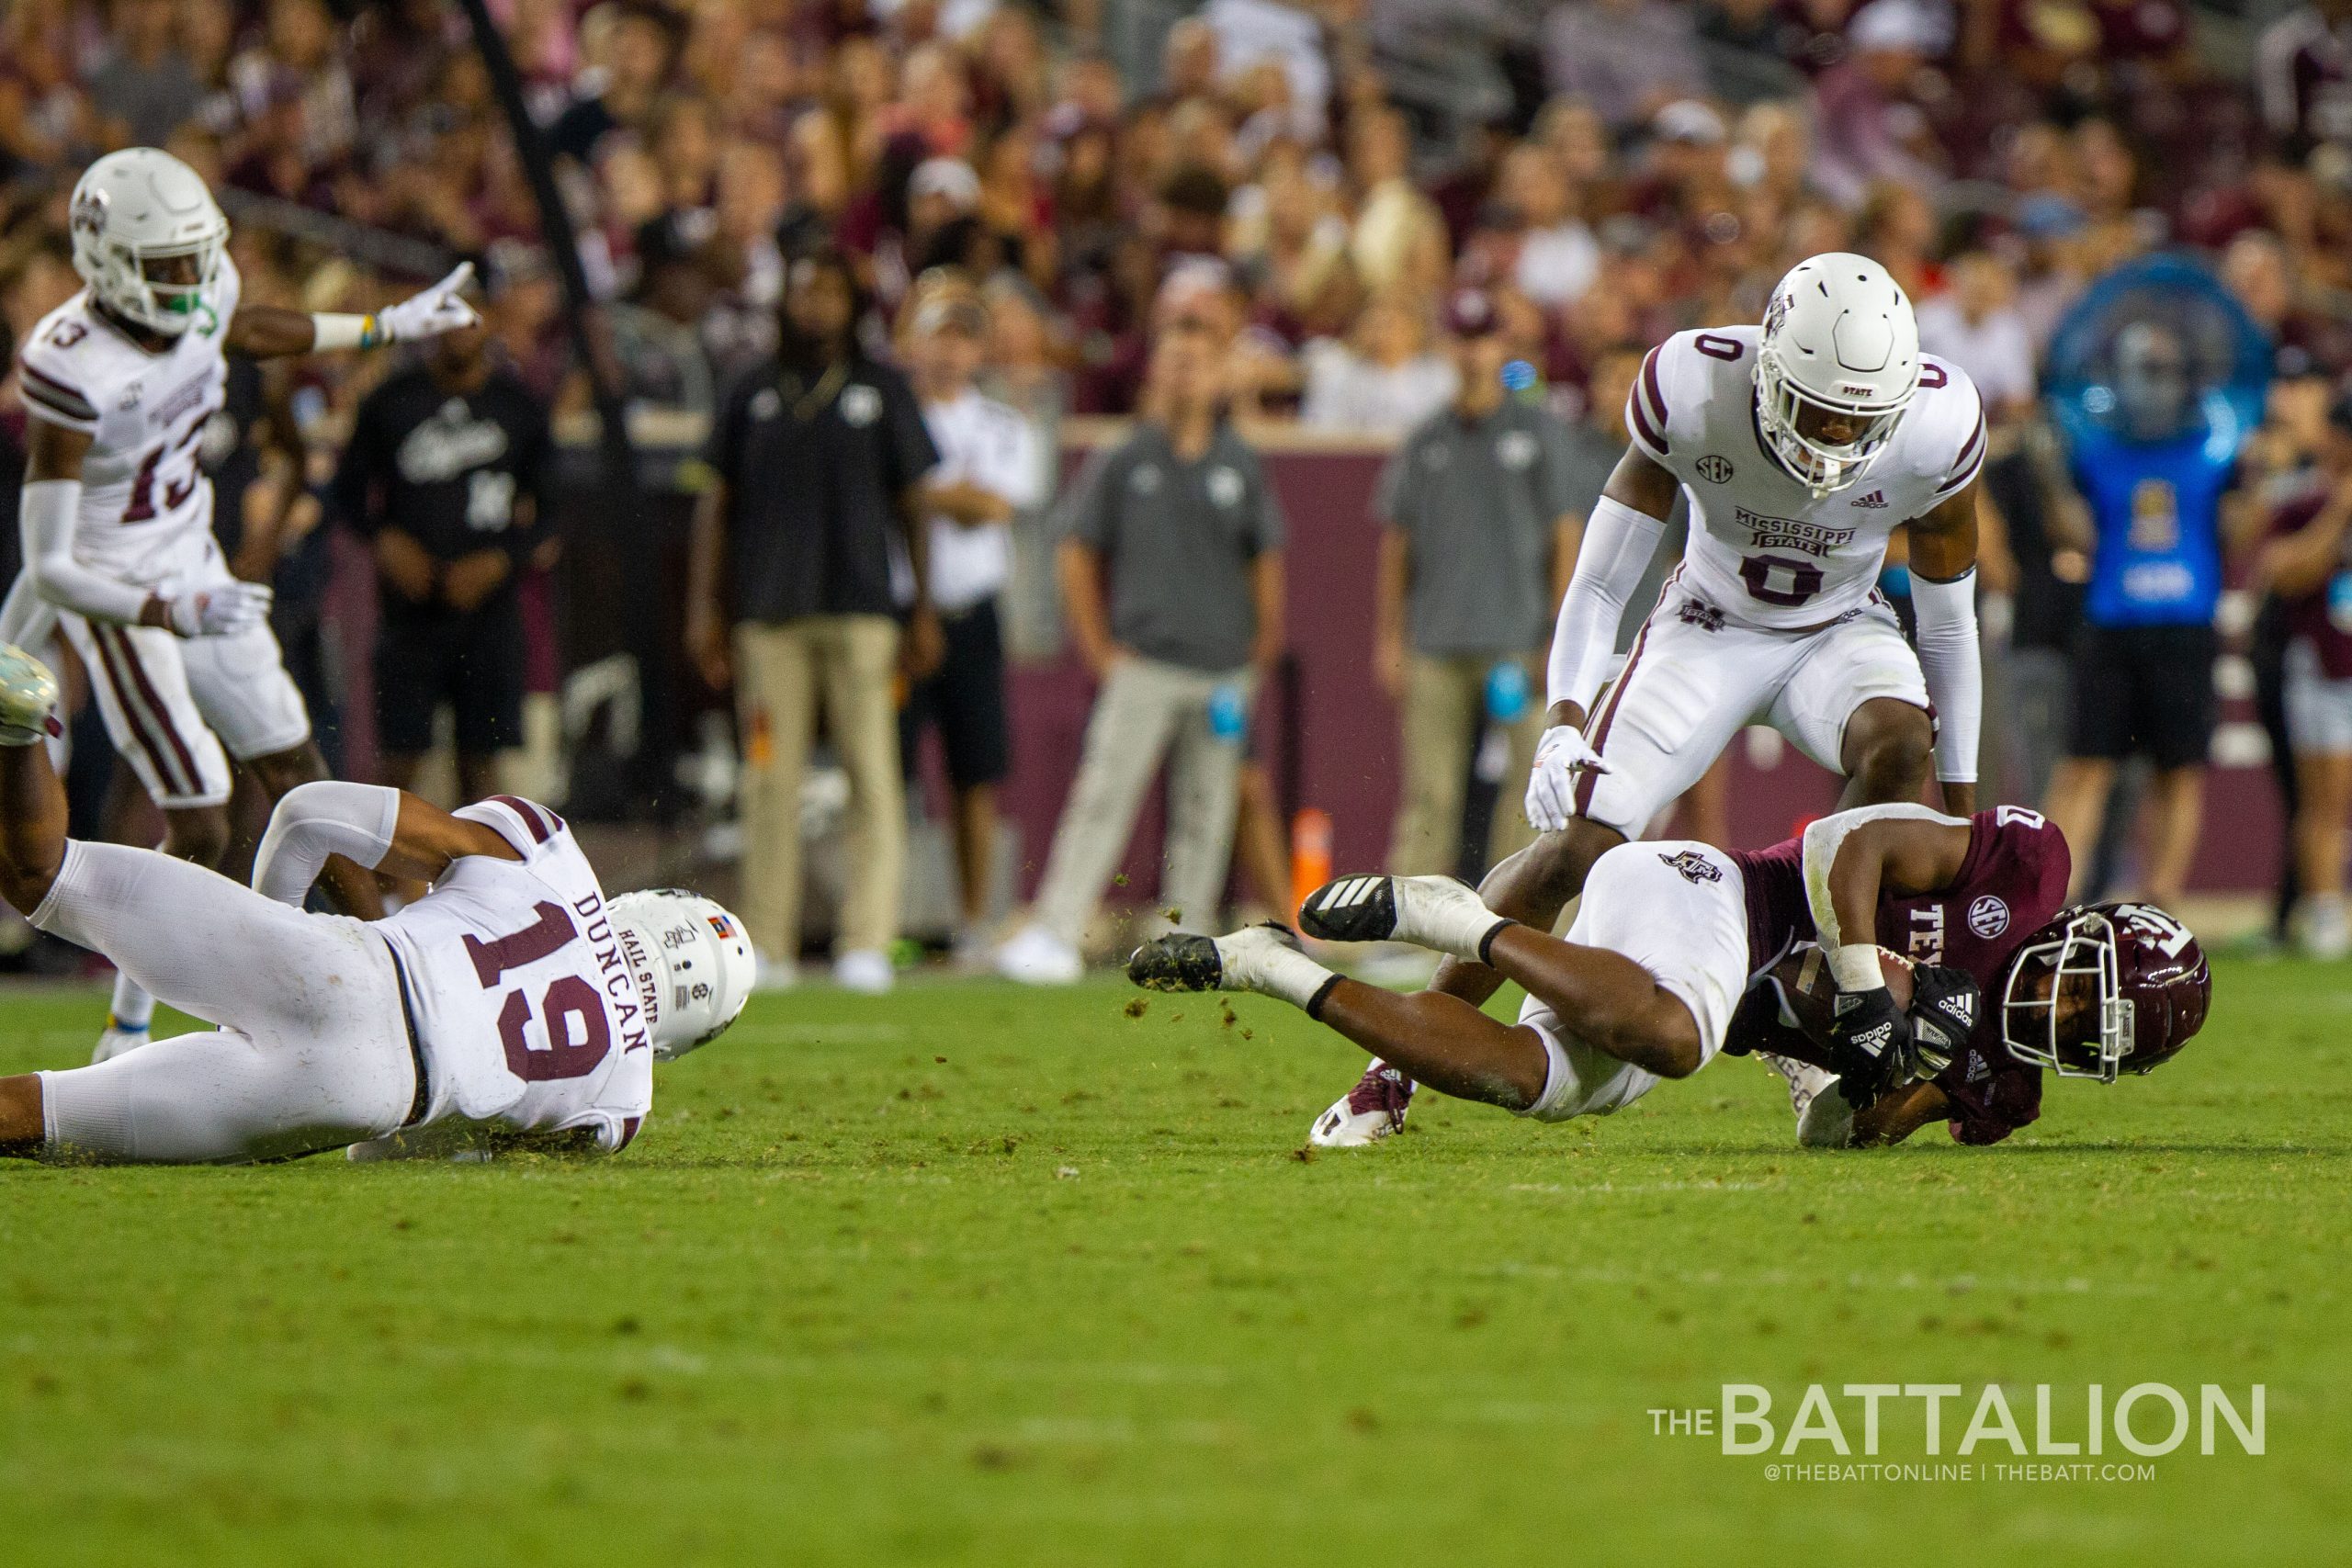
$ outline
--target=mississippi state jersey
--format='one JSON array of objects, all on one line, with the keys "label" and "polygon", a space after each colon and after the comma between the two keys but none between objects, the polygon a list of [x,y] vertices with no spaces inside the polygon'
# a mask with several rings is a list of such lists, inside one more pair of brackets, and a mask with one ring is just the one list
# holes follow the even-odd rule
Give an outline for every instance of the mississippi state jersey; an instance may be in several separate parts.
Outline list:
[{"label": "mississippi state jersey", "polygon": [[1984,458],[1985,433],[1981,400],[1964,371],[1933,355],[1922,355],[1920,388],[1891,438],[1854,484],[1817,500],[1769,453],[1758,427],[1753,375],[1760,327],[1738,326],[1679,333],[1649,353],[1629,395],[1626,414],[1633,445],[1680,480],[1692,510],[1679,586],[1737,618],[1763,627],[1791,629],[1818,626],[1861,607],[1876,582],[1892,527],[1929,512],[1973,479]]},{"label": "mississippi state jersey", "polygon": [[[2036,812],[2001,806],[1971,818],[1971,845],[1951,886],[1905,899],[1883,895],[1877,913],[1876,943],[1919,963],[1959,968],[1976,980],[1983,996],[1979,1018],[1968,1041],[1934,1081],[1952,1104],[1951,1134],[1961,1143],[1993,1143],[2038,1118],[2041,1071],[2008,1054],[2000,1032],[1998,998],[2015,953],[2064,907],[2072,858],[2063,835]],[[1802,839],[1793,839],[1764,851],[1732,854],[1746,880],[1752,974],[1759,974],[1798,943],[1818,939],[1804,880]],[[1742,1005],[1725,1048],[1735,1054],[1759,1050],[1829,1066],[1826,1055],[1794,1029],[1771,1022],[1772,1010]]]},{"label": "mississippi state jersey", "polygon": [[482,855],[458,858],[426,897],[376,925],[399,958],[428,1075],[427,1123],[453,1116],[528,1131],[593,1130],[606,1150],[617,1151],[634,1136],[651,1102],[651,1041],[642,987],[651,986],[649,956],[625,953],[596,876],[563,821],[544,807],[513,796],[497,796],[456,813],[493,829],[524,856],[520,863]]},{"label": "mississippi state jersey", "polygon": [[83,490],[75,534],[75,558],[116,580],[137,586],[157,587],[203,568],[211,555],[211,488],[200,464],[206,425],[225,402],[227,367],[222,344],[239,299],[240,278],[224,255],[218,282],[195,322],[164,352],[150,353],[95,310],[86,288],[48,314],[33,330],[19,355],[20,386],[28,415],[93,437],[83,463]]}]

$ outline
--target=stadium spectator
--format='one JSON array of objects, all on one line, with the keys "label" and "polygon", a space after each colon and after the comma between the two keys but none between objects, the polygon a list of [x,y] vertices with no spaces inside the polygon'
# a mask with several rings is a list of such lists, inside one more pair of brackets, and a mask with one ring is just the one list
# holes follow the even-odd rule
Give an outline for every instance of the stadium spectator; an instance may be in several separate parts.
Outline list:
[{"label": "stadium spectator", "polygon": [[673,70],[681,42],[673,13],[654,4],[629,3],[590,19],[598,25],[582,28],[582,40],[593,63],[579,82],[579,96],[555,119],[548,134],[555,152],[586,164],[593,162],[605,138],[619,130],[647,130]]},{"label": "stadium spectator", "polygon": [[1884,179],[1913,190],[1934,191],[1943,181],[1942,157],[1926,117],[1913,97],[1919,76],[1944,44],[1942,28],[1918,0],[1874,0],[1855,13],[1847,29],[1848,59],[1825,72],[1816,85],[1817,116],[1815,141],[1815,183],[1834,200],[1850,208],[1860,204],[1873,182]]},{"label": "stadium spectator", "polygon": [[380,773],[394,788],[413,789],[442,704],[452,710],[458,787],[465,802],[497,794],[500,753],[521,744],[525,635],[515,584],[542,542],[540,522],[552,452],[548,413],[540,400],[492,355],[486,324],[436,339],[418,362],[389,377],[360,403],[332,490],[336,511],[370,541],[376,563],[381,616],[374,666]]},{"label": "stadium spectator", "polygon": [[968,967],[983,967],[995,865],[997,788],[1009,769],[1003,641],[998,605],[1012,570],[1012,521],[1045,498],[1045,471],[1033,428],[1019,412],[981,393],[975,383],[984,359],[988,321],[981,301],[967,278],[925,276],[909,307],[901,338],[911,382],[940,460],[921,491],[930,533],[930,584],[944,634],[939,669],[912,685],[900,716],[901,744],[910,777],[914,774],[917,743],[926,727],[938,732],[954,799],[952,826],[964,919],[956,938],[956,957]]},{"label": "stadium spectator", "polygon": [[2301,894],[2292,930],[2306,953],[2335,960],[2352,954],[2352,914],[2347,914],[2345,892],[2346,827],[2352,820],[2352,401],[2340,398],[2329,409],[2327,431],[2308,479],[2271,512],[2271,536],[2257,557],[2250,586],[2278,594],[2287,629],[2284,704],[2297,786],[2292,834]]},{"label": "stadium spectator", "polygon": [[[707,454],[714,480],[696,513],[687,608],[689,649],[711,686],[734,685],[743,751],[744,919],[762,955],[763,985],[789,985],[797,976],[801,897],[800,790],[820,711],[850,784],[847,882],[832,972],[840,985],[871,993],[891,987],[905,865],[906,830],[894,685],[901,673],[920,679],[938,667],[942,632],[930,595],[928,532],[915,525],[920,487],[939,458],[904,376],[865,354],[855,332],[862,303],[849,258],[831,249],[797,256],[787,266],[777,355],[743,377],[720,407]],[[894,541],[903,547],[913,582],[903,640],[891,579]]]},{"label": "stadium spectator", "polygon": [[92,107],[100,118],[103,136],[109,145],[164,145],[198,110],[205,93],[186,55],[175,49],[175,0],[119,0],[113,14],[115,35],[104,59],[89,74],[88,88]]},{"label": "stadium spectator", "polygon": [[1170,811],[1162,899],[1167,919],[1183,930],[1213,931],[1230,858],[1238,773],[1257,686],[1283,647],[1284,520],[1254,452],[1225,419],[1216,327],[1195,310],[1182,312],[1154,347],[1147,413],[1125,440],[1097,453],[1067,502],[1058,570],[1073,643],[1100,684],[1080,761],[1028,922],[998,954],[1001,972],[1026,983],[1068,984],[1083,973],[1079,948],[1163,756],[1170,761]]},{"label": "stadium spectator", "polygon": [[[1460,388],[1449,406],[1416,426],[1385,467],[1373,507],[1381,526],[1374,670],[1385,693],[1399,705],[1402,789],[1389,856],[1390,871],[1402,875],[1455,872],[1471,749],[1490,724],[1509,736],[1508,778],[1523,778],[1544,725],[1544,660],[1553,616],[1572,569],[1582,522],[1568,432],[1534,400],[1508,394],[1501,378],[1508,350],[1494,304],[1485,294],[1464,289],[1449,298],[1446,323]],[[1487,864],[1498,863],[1533,837],[1514,800],[1495,810],[1487,848]]]},{"label": "stadium spectator", "polygon": [[1310,340],[1298,355],[1304,389],[1299,411],[1300,423],[1308,428],[1395,437],[1409,430],[1453,399],[1459,379],[1452,360],[1430,346],[1425,310],[1419,300],[1398,291],[1372,300],[1358,317],[1346,344],[1324,337]]},{"label": "stadium spectator", "polygon": [[[2199,833],[2205,760],[2216,721],[2214,618],[2221,589],[2222,509],[2235,478],[2234,446],[2218,437],[2193,399],[2188,347],[2170,327],[2144,319],[2123,327],[2113,349],[2116,419],[2068,453],[2069,471],[2081,502],[2060,513],[2063,534],[2090,559],[2085,626],[2075,651],[2069,751],[2052,777],[2045,810],[2072,843],[2096,845],[2119,765],[2131,757],[2146,756],[2154,768],[2145,816],[2148,835],[2138,876],[2144,897],[2163,907],[2177,907]],[[2074,868],[2078,884],[2089,878],[2093,857],[2085,854]]]},{"label": "stadium spectator", "polygon": [[1611,129],[1621,130],[1642,123],[1668,102],[1703,95],[1707,85],[1689,8],[1661,0],[1573,0],[1552,10],[1542,36],[1545,82],[1551,92],[1584,98]]},{"label": "stadium spectator", "polygon": [[1974,382],[1985,404],[1989,423],[2009,428],[2031,415],[2036,391],[2036,353],[2030,328],[2013,303],[2015,278],[2006,260],[1990,251],[1972,251],[1956,257],[1947,269],[1951,288],[1918,304],[1917,311],[1921,348],[1960,366]]}]

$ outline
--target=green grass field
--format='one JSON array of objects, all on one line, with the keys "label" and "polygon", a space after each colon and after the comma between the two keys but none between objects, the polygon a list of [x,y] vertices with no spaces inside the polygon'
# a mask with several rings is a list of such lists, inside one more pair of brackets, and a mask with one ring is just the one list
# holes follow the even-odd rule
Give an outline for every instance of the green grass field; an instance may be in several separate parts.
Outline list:
[{"label": "green grass field", "polygon": [[[728,1041],[666,1072],[649,1131],[616,1161],[355,1168],[335,1158],[243,1170],[0,1169],[0,1560],[52,1564],[609,1562],[1330,1563],[1335,1562],[2295,1562],[2344,1560],[2352,1407],[2345,1259],[2352,1146],[2352,976],[2285,964],[2222,966],[2206,1038],[2150,1080],[2053,1087],[2041,1123],[2007,1146],[1818,1155],[1794,1149],[1777,1078],[1728,1058],[1611,1120],[1550,1129],[1425,1097],[1412,1134],[1381,1150],[1300,1159],[1304,1127],[1359,1065],[1353,1050],[1276,1003],[1156,997],[1139,1019],[1108,981],[1063,995],[936,983],[873,1001],[821,991],[759,1001]],[[2267,1454],[2198,1456],[2194,1438],[2142,1482],[1779,1481],[1710,1438],[1653,1437],[1650,1408],[1714,1405],[1726,1381],[1770,1386],[1781,1427],[1809,1382],[2004,1382],[2031,1438],[2032,1384],[2060,1384],[2058,1434],[2080,1437],[2082,1384],[2267,1385]],[[0,1070],[82,1060],[104,1004],[82,989],[0,994]],[[1889,1406],[1881,1458],[1921,1461],[1917,1402]],[[1945,1412],[1947,1457],[1970,1410]]]}]

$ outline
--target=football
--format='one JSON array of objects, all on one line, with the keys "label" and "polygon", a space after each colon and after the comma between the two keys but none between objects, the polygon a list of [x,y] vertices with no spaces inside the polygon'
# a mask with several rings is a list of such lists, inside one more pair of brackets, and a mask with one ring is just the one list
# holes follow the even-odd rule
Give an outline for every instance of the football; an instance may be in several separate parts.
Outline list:
[{"label": "football", "polygon": [[[1769,974],[1781,994],[1784,1011],[1811,1040],[1824,1043],[1837,990],[1823,948],[1809,943],[1787,954],[1773,966]],[[1913,996],[1912,962],[1889,949],[1880,948],[1880,967],[1897,1007],[1908,1010]]]}]

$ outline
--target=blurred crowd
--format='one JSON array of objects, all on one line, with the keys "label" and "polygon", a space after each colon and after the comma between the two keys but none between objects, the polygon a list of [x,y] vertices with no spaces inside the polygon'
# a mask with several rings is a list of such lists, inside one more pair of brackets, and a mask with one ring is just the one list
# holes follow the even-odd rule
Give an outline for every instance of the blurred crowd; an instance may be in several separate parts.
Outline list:
[{"label": "blurred crowd", "polygon": [[[1607,446],[1639,353],[1679,327],[1758,319],[1770,283],[1805,254],[1853,248],[1882,260],[1918,303],[1923,342],[1975,377],[1995,425],[1985,583],[1996,640],[2028,653],[2069,648],[2096,525],[2082,525],[2037,400],[2051,331],[2097,278],[2162,249],[2198,252],[2274,344],[2279,383],[2310,394],[2253,442],[2233,493],[2263,504],[2309,479],[2325,454],[2327,397],[2352,362],[2352,2],[2248,14],[2166,0],[491,0],[554,166],[623,395],[640,404],[716,413],[740,374],[776,352],[790,257],[819,248],[846,259],[864,353],[888,362],[932,285],[952,279],[976,345],[977,386],[1031,423],[1048,454],[1061,416],[1136,413],[1170,321],[1210,335],[1219,406],[1245,434],[1282,426],[1400,438],[1462,396],[1457,296],[1476,291],[1482,351],[1562,427]],[[251,296],[328,309],[372,303],[446,254],[484,258],[493,349],[506,371],[557,410],[586,400],[527,177],[461,8],[441,0],[356,6],[313,0],[6,0],[0,62],[0,311],[18,334],[74,288],[62,241],[63,192],[92,154],[141,141],[179,152],[226,194]],[[2017,666],[2005,794],[2040,801],[2064,752],[2064,671]],[[306,367],[298,408],[322,443],[336,439],[371,374],[361,365]]]},{"label": "blurred crowd", "polygon": [[[1157,288],[1174,267],[1213,263],[1234,289],[1243,333],[1232,389],[1248,411],[1329,428],[1398,430],[1444,400],[1447,371],[1429,342],[1444,289],[1466,282],[1496,291],[1516,345],[1572,416],[1602,359],[1687,324],[1755,318],[1769,283],[1798,256],[1842,246],[1872,254],[1983,354],[2008,406],[2027,403],[2038,342],[2086,280],[2151,246],[2264,238],[2242,264],[2247,292],[2284,341],[2335,373],[2352,358],[2338,299],[2352,273],[2352,116],[2331,0],[2264,27],[2165,0],[717,0],[672,7],[644,0],[495,0],[532,113],[554,148],[593,288],[620,310],[616,331],[656,352],[623,356],[648,399],[701,406],[771,343],[784,252],[820,237],[851,251],[886,321],[924,269],[948,264],[995,283],[994,358],[1066,375],[1075,412],[1127,412],[1136,398]],[[95,152],[140,141],[170,147],[228,190],[472,255],[505,254],[527,276],[539,230],[528,184],[459,8],[439,0],[337,7],[323,0],[9,0],[0,102],[9,313],[21,318],[49,292],[62,190]],[[330,288],[312,246],[288,271]]]}]

